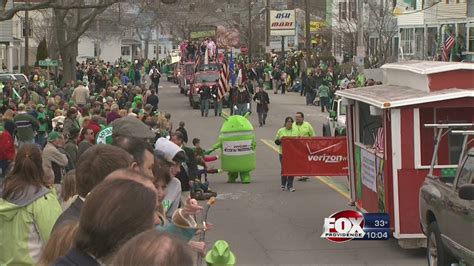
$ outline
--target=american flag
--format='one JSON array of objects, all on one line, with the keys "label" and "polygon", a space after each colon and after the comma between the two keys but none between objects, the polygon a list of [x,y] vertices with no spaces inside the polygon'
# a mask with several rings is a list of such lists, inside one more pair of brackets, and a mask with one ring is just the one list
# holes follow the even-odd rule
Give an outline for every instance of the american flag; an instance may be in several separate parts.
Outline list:
[{"label": "american flag", "polygon": [[449,34],[451,35],[447,36],[443,44],[442,55],[442,61],[449,61],[449,58],[451,50],[453,47],[455,43],[454,35],[453,34]]},{"label": "american flag", "polygon": [[229,66],[228,66],[226,61],[224,60],[222,64],[222,67],[220,71],[220,75],[218,85],[218,93],[217,98],[219,102],[223,97],[224,97],[225,93],[229,91]]}]

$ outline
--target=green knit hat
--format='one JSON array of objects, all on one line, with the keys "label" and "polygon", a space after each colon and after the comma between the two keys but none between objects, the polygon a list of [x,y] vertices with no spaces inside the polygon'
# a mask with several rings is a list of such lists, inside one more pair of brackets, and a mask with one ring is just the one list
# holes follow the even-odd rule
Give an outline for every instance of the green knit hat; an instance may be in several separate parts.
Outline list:
[{"label": "green knit hat", "polygon": [[62,134],[56,131],[52,131],[52,132],[48,134],[48,142],[52,142],[63,137]]}]

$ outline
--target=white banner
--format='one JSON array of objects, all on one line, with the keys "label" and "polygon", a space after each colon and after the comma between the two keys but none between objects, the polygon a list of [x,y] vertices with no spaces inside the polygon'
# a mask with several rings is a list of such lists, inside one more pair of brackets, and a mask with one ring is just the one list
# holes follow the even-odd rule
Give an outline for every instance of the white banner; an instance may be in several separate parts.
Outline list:
[{"label": "white banner", "polygon": [[361,168],[362,182],[364,186],[365,186],[376,193],[377,193],[376,180],[376,158],[375,154],[363,149],[361,149]]},{"label": "white banner", "polygon": [[296,25],[295,10],[270,10],[270,36],[292,36],[296,35]]},{"label": "white banner", "polygon": [[223,154],[225,155],[232,156],[236,156],[252,154],[254,152],[252,149],[252,140],[243,140],[241,141],[224,141],[223,144]]}]

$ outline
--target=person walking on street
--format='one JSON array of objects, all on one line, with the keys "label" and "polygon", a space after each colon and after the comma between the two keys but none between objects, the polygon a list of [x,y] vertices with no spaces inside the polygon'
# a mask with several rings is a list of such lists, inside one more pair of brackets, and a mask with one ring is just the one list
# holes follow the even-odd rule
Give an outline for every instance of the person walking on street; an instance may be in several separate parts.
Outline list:
[{"label": "person walking on street", "polygon": [[17,129],[16,134],[20,148],[24,144],[35,144],[35,129],[39,127],[39,121],[26,112],[26,108],[25,104],[21,103],[18,106],[18,111],[14,118],[14,120]]},{"label": "person walking on street", "polygon": [[155,90],[156,94],[158,94],[158,90],[160,81],[161,75],[160,71],[155,67],[157,66],[153,66],[149,73],[149,76],[153,84],[153,86]]},{"label": "person walking on street", "polygon": [[244,115],[249,111],[249,105],[251,98],[251,97],[248,91],[245,87],[246,86],[239,85],[239,87],[237,93],[237,100],[236,111],[234,114],[243,116]]},{"label": "person walking on street", "polygon": [[211,93],[211,88],[210,90],[209,86],[205,86],[203,87],[202,87],[199,93],[200,95],[200,102],[201,116],[204,117],[204,116],[207,117],[209,112],[209,110],[210,100],[212,96]]},{"label": "person walking on street", "polygon": [[259,91],[254,95],[253,99],[257,104],[257,111],[260,128],[263,125],[265,125],[267,116],[269,109],[268,105],[270,104],[268,93],[264,91],[263,87],[260,83],[259,86]]},{"label": "person walking on street", "polygon": [[280,86],[281,80],[281,76],[282,76],[281,72],[278,67],[279,66],[275,66],[272,72],[271,71],[272,83],[272,87],[275,95],[276,94],[277,94]]},{"label": "person walking on street", "polygon": [[[297,112],[295,117],[295,121],[292,127],[296,129],[297,135],[297,136],[302,137],[314,137],[315,133],[313,128],[309,122],[305,121],[304,120],[304,114],[301,112]],[[296,179],[299,181],[305,181],[309,179],[308,177],[301,177]]]},{"label": "person walking on street", "polygon": [[[296,128],[295,126],[294,128],[294,122],[292,117],[287,117],[286,119],[285,117],[285,122],[284,127],[280,128],[277,132],[275,142],[276,145],[280,146],[279,151],[279,158],[281,165],[283,158],[284,154],[282,152],[281,142],[282,138],[289,137],[294,137],[298,136],[298,132]],[[294,192],[295,190],[293,186],[294,176],[285,176],[281,175],[281,188],[283,191],[287,190],[291,192]]]},{"label": "person walking on street", "polygon": [[330,91],[329,82],[328,80],[324,80],[322,84],[319,88],[319,94],[320,100],[321,112],[324,112],[325,110],[329,112],[330,107],[329,104],[329,99]]},{"label": "person walking on street", "polygon": [[[223,102],[222,104],[222,99],[223,98],[219,99],[218,94],[218,86],[213,86],[212,91],[212,95],[214,108],[214,112],[215,116],[220,116],[222,112],[222,111]],[[218,82],[217,80],[216,83]]]}]

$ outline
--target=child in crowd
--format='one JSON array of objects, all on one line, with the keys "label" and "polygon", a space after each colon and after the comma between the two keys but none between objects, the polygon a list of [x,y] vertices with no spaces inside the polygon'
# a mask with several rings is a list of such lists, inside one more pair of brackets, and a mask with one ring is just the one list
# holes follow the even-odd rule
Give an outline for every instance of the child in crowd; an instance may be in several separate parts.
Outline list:
[{"label": "child in crowd", "polygon": [[63,176],[62,180],[61,189],[61,206],[62,210],[66,210],[76,199],[78,197],[76,187],[76,180],[75,170],[70,170],[67,174]]}]

